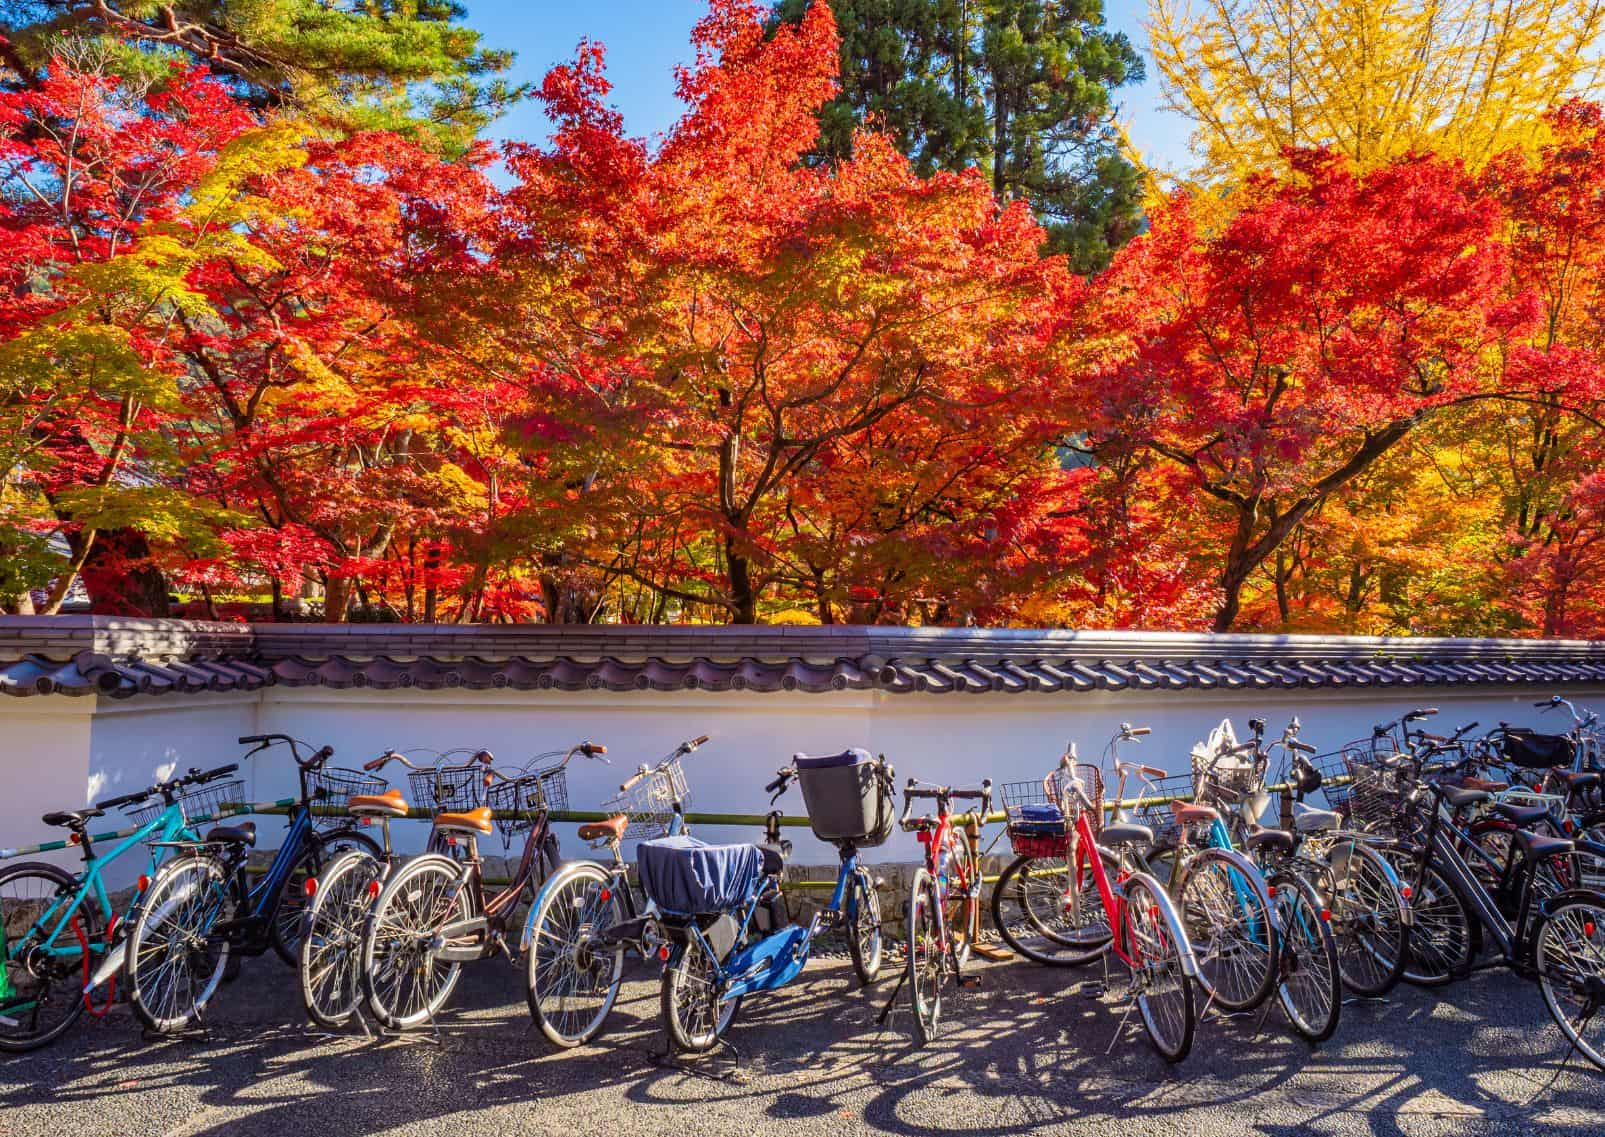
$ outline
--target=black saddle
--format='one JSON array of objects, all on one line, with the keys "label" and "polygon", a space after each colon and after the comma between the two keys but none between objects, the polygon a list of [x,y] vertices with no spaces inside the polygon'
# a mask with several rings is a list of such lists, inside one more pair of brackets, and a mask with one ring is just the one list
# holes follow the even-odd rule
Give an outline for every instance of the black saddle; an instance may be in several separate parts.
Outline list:
[{"label": "black saddle", "polygon": [[1109,846],[1131,843],[1152,844],[1154,839],[1153,829],[1148,826],[1132,822],[1118,822],[1104,825],[1099,832],[1098,837],[1100,843]]},{"label": "black saddle", "polygon": [[1492,812],[1520,826],[1530,826],[1549,817],[1549,810],[1543,806],[1529,806],[1502,802],[1492,806]]},{"label": "black saddle", "polygon": [[1575,847],[1574,842],[1570,840],[1532,832],[1528,830],[1520,829],[1514,833],[1513,838],[1518,847],[1530,858],[1537,859],[1573,853]]},{"label": "black saddle", "polygon": [[204,840],[209,843],[242,845],[248,848],[254,848],[256,841],[256,826],[254,822],[245,822],[238,825],[218,826],[211,829],[205,836]]},{"label": "black saddle", "polygon": [[1441,785],[1440,790],[1445,801],[1452,809],[1457,810],[1489,800],[1490,796],[1486,791],[1466,789],[1460,787]]},{"label": "black saddle", "polygon": [[1294,836],[1287,831],[1273,828],[1256,828],[1245,837],[1244,844],[1247,849],[1254,850],[1262,849],[1289,854],[1293,852],[1295,845]]},{"label": "black saddle", "polygon": [[104,810],[94,806],[89,806],[79,810],[50,812],[42,816],[42,820],[44,824],[51,826],[63,826],[75,829],[80,828],[90,819],[99,817],[104,815]]},{"label": "black saddle", "polygon": [[756,845],[762,855],[762,870],[765,875],[778,876],[783,872],[787,850],[770,844],[765,843]]}]

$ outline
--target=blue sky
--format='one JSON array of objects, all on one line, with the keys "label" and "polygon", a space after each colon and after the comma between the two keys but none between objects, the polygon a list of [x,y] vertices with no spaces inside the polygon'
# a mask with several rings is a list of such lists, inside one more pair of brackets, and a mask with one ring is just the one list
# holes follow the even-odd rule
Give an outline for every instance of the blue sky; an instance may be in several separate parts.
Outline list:
[{"label": "blue sky", "polygon": [[[470,24],[483,33],[488,45],[517,52],[515,79],[535,81],[553,64],[568,59],[582,37],[602,41],[608,49],[608,74],[614,85],[613,98],[631,134],[648,135],[669,129],[680,113],[673,92],[672,66],[690,60],[689,29],[706,8],[706,0],[596,0],[562,3],[551,0],[466,0]],[[1185,122],[1161,109],[1151,63],[1146,82],[1119,92],[1123,117],[1137,146],[1151,163],[1176,170],[1187,165]],[[1147,38],[1141,27],[1147,0],[1105,0],[1108,24],[1126,33],[1146,56]],[[537,104],[521,107],[495,125],[492,134],[502,138],[540,139],[546,137],[546,122]]]}]

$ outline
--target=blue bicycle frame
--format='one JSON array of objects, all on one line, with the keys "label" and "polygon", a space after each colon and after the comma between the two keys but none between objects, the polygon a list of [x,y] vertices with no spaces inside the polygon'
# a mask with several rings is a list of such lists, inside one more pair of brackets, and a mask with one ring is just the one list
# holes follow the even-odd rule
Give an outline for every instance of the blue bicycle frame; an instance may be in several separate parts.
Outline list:
[{"label": "blue bicycle frame", "polygon": [[[1235,851],[1229,831],[1217,811],[1217,816],[1210,822],[1208,846],[1217,848]],[[1256,905],[1253,899],[1253,890],[1241,879],[1239,871],[1233,870],[1232,879],[1232,886],[1239,902],[1245,911],[1256,912]],[[1257,938],[1260,934],[1259,917],[1255,915],[1250,918],[1248,927],[1249,933]]]},{"label": "blue bicycle frame", "polygon": [[[810,959],[812,942],[828,919],[844,912],[850,919],[854,914],[848,895],[849,883],[861,871],[857,849],[843,849],[837,880],[828,906],[817,912],[807,926],[791,925],[770,934],[755,943],[734,952],[718,967],[722,1001],[729,1001],[754,992],[778,989],[796,978]],[[737,940],[741,940],[750,927],[759,904],[770,898],[774,880],[766,876],[760,879],[743,905]],[[715,959],[716,954],[701,930],[693,922],[688,929],[691,943],[677,949],[670,961],[671,967],[680,952],[695,944]]]}]

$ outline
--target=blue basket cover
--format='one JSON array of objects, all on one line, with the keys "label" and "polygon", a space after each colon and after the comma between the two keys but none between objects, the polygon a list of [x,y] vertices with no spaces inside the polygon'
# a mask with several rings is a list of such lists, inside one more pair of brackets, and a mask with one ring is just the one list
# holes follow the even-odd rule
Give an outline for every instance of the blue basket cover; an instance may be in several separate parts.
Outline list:
[{"label": "blue basket cover", "polygon": [[799,770],[845,767],[869,763],[875,761],[868,751],[859,748],[852,748],[835,755],[811,756],[799,753],[793,755],[793,765]]},{"label": "blue basket cover", "polygon": [[643,891],[662,911],[680,914],[710,914],[735,910],[746,903],[762,876],[763,860],[761,850],[753,844],[710,845],[688,835],[679,835],[640,843],[637,853],[638,872]]},{"label": "blue basket cover", "polygon": [[1034,803],[1021,806],[1010,823],[1011,830],[1018,834],[1038,836],[1058,836],[1067,833],[1067,823],[1062,810],[1055,804]]}]

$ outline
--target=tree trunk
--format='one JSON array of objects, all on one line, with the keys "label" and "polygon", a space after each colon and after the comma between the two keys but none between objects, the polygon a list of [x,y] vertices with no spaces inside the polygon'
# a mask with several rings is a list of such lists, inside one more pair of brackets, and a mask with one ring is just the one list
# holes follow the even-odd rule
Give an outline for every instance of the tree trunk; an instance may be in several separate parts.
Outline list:
[{"label": "tree trunk", "polygon": [[737,551],[734,540],[726,539],[727,576],[730,587],[732,623],[748,625],[757,623],[756,605],[757,599],[752,581],[750,559]]},{"label": "tree trunk", "polygon": [[324,573],[324,620],[333,623],[343,623],[347,621],[352,588],[350,577],[337,577]]},{"label": "tree trunk", "polygon": [[151,562],[151,549],[144,535],[133,529],[99,530],[84,563],[81,576],[94,613],[165,618],[170,615],[168,584],[164,573]]}]

